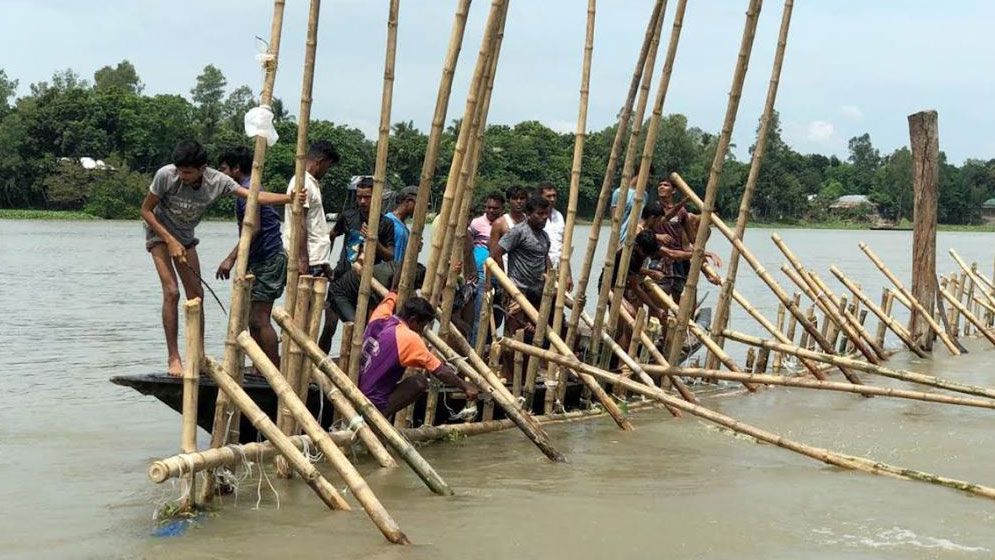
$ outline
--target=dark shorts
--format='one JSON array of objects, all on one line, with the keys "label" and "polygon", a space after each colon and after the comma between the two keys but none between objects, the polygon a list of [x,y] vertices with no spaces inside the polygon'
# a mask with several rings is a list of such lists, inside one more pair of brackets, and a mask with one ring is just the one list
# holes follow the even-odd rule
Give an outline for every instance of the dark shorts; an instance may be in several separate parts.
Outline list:
[{"label": "dark shorts", "polygon": [[287,280],[287,258],[285,252],[281,251],[263,261],[249,264],[249,270],[255,277],[251,292],[251,301],[272,303],[282,295]]}]

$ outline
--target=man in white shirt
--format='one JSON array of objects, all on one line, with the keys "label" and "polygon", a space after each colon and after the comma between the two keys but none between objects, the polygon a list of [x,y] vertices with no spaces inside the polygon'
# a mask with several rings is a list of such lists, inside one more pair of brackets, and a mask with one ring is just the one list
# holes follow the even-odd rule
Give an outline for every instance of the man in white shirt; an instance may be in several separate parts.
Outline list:
[{"label": "man in white shirt", "polygon": [[[332,243],[323,205],[320,182],[330,167],[339,162],[339,153],[329,141],[317,141],[311,145],[306,158],[304,186],[308,197],[303,205],[305,213],[298,232],[299,250],[297,264],[300,274],[331,277],[330,254]],[[283,230],[284,246],[289,249],[289,228],[291,221],[291,207],[286,206]],[[295,178],[291,178],[288,187],[288,193],[292,192],[295,186]]]},{"label": "man in white shirt", "polygon": [[[557,269],[560,265],[560,260],[563,248],[563,241],[565,229],[565,221],[564,217],[555,207],[557,199],[557,187],[551,183],[547,182],[538,185],[535,194],[549,201],[551,206],[550,213],[544,228],[550,240],[549,258],[553,267]],[[568,266],[568,283],[566,287],[567,291],[572,290],[572,275],[570,275]]]}]

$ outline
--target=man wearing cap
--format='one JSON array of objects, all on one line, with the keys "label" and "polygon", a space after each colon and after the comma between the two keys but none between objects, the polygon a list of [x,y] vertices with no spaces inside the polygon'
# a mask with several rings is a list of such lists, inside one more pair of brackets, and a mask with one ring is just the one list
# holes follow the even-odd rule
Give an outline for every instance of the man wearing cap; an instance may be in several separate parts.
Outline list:
[{"label": "man wearing cap", "polygon": [[414,212],[418,191],[418,186],[408,186],[401,189],[396,200],[396,205],[393,211],[387,213],[385,216],[393,224],[394,230],[394,261],[403,261],[406,248],[409,236],[409,230],[405,224],[406,221]]}]

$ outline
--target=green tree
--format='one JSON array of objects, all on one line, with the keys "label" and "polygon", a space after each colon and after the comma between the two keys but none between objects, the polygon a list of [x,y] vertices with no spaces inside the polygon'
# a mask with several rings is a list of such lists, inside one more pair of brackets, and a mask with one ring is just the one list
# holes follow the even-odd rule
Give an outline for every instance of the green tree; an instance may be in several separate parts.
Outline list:
[{"label": "green tree", "polygon": [[209,64],[196,79],[196,84],[190,91],[192,100],[196,109],[197,124],[201,139],[204,144],[211,144],[219,128],[223,117],[225,88],[228,82],[219,68]]},{"label": "green tree", "polygon": [[123,60],[114,67],[107,65],[97,70],[94,74],[94,88],[100,90],[119,90],[135,94],[139,94],[143,91],[144,87],[133,64],[127,60]]}]

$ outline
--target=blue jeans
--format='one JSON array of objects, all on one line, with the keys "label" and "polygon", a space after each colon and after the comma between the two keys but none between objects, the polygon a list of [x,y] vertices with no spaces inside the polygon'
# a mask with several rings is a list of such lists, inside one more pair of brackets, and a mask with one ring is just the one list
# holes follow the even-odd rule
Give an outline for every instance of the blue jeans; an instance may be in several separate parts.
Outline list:
[{"label": "blue jeans", "polygon": [[469,341],[471,345],[476,345],[476,339],[478,334],[479,318],[481,315],[485,292],[485,282],[479,279],[476,290],[474,301],[474,319],[469,326]]}]

